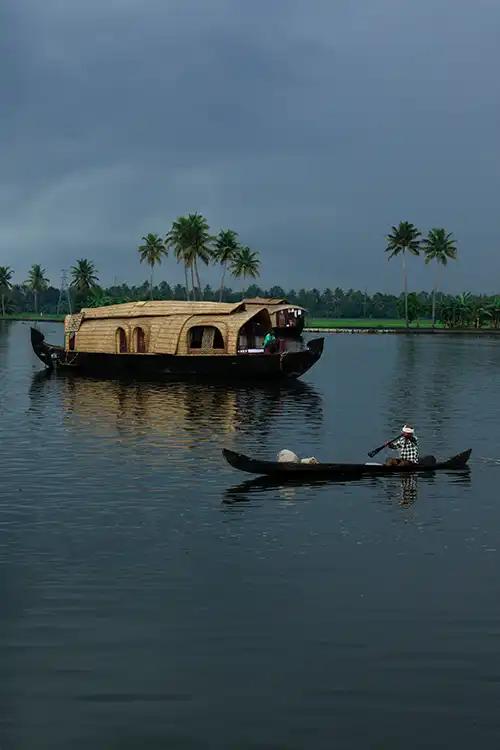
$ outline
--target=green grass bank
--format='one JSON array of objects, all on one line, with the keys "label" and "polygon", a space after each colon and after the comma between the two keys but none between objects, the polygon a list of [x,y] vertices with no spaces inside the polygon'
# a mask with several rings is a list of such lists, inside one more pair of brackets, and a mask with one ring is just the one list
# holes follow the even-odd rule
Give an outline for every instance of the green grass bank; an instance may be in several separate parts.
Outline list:
[{"label": "green grass bank", "polygon": [[[367,328],[396,329],[405,328],[405,323],[404,319],[368,319],[360,318],[356,319],[336,318],[306,318],[306,328],[353,328],[362,329]],[[413,322],[410,326],[412,328],[432,328],[432,321],[428,319],[421,319]],[[440,323],[436,323],[436,327],[442,327]]]},{"label": "green grass bank", "polygon": [[49,321],[55,321],[60,322],[64,321],[65,314],[46,314],[38,315],[34,313],[17,313],[13,314],[8,314],[4,316],[0,315],[0,320],[27,321],[34,321],[38,322]]}]

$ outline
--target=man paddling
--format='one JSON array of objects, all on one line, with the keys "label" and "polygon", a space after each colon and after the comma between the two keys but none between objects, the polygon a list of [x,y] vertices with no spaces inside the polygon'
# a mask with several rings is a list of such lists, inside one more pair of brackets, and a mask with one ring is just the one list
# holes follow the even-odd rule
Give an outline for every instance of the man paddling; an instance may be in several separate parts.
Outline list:
[{"label": "man paddling", "polygon": [[406,423],[402,428],[400,437],[395,440],[388,443],[387,447],[393,450],[398,450],[400,454],[400,459],[389,459],[386,465],[419,464],[419,458],[418,441],[413,428]]}]

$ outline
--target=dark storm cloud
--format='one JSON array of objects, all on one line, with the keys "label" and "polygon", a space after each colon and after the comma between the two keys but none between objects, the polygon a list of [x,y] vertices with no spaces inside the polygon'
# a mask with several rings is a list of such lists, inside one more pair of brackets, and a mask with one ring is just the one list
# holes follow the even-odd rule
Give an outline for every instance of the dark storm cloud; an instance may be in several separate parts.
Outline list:
[{"label": "dark storm cloud", "polygon": [[[264,283],[395,288],[399,281],[399,267],[385,263],[383,237],[391,223],[408,218],[424,228],[443,224],[458,236],[462,260],[448,275],[452,288],[498,289],[497,206],[499,178],[497,73],[500,55],[497,43],[500,7],[494,0],[368,0],[328,2],[240,0],[72,0],[12,0],[4,2],[1,20],[2,166],[0,185],[0,261],[14,266],[21,281],[31,262],[43,262],[56,280],[60,269],[82,255],[96,260],[103,280],[143,278],[134,253],[139,237],[147,231],[165,232],[174,216],[198,209],[207,215],[212,227],[233,226],[245,242],[262,251]],[[172,280],[182,276],[171,261],[161,273]],[[414,264],[417,285],[430,282]]]}]

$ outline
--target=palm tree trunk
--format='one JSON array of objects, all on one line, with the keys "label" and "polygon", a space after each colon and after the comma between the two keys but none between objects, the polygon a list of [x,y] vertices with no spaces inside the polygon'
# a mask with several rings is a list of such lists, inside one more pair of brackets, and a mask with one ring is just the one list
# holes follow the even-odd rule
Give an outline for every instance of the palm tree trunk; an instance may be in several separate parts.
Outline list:
[{"label": "palm tree trunk", "polygon": [[150,283],[150,297],[152,301],[153,299],[153,266],[151,266]]},{"label": "palm tree trunk", "polygon": [[196,291],[194,275],[193,263],[192,262],[190,266],[191,274],[191,279],[193,295],[193,300],[197,301],[196,300]]},{"label": "palm tree trunk", "polygon": [[440,264],[438,263],[436,270],[435,283],[434,287],[433,310],[433,328],[435,325],[437,306],[437,293],[441,284],[443,280],[441,274],[442,268],[440,268]]},{"label": "palm tree trunk", "polygon": [[187,269],[187,265],[188,264],[184,263],[185,282],[185,286],[186,300],[189,301],[190,297],[189,290],[188,273]]},{"label": "palm tree trunk", "polygon": [[222,302],[222,299],[224,287],[225,278],[227,266],[227,262],[223,262],[223,270],[221,280],[219,295],[219,302]]},{"label": "palm tree trunk", "polygon": [[200,299],[202,298],[202,294],[201,285],[199,274],[196,257],[195,257],[194,261],[194,265],[196,276],[198,287]]},{"label": "palm tree trunk", "polygon": [[402,256],[403,266],[404,288],[405,315],[405,319],[406,327],[407,329],[409,327],[408,316],[408,296],[407,279],[406,262],[406,258],[404,249],[403,248]]},{"label": "palm tree trunk", "polygon": [[5,317],[5,297],[4,293],[2,293],[1,298],[2,316]]},{"label": "palm tree trunk", "polygon": [[38,314],[38,293],[36,289],[33,290],[34,296],[34,300],[35,314]]}]

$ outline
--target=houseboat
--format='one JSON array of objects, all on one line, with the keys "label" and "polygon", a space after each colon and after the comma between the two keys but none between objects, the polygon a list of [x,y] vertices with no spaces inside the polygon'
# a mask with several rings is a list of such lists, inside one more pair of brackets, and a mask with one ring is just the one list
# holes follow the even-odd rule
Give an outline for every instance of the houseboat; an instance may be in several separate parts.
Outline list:
[{"label": "houseboat", "polygon": [[[298,333],[303,312],[282,300],[244,300],[237,303],[162,301],[143,301],[93,308],[84,308],[77,314],[65,316],[64,346],[50,345],[38,329],[31,328],[31,341],[35,353],[48,368],[61,368],[108,376],[119,374],[165,378],[181,376],[207,376],[234,380],[296,378],[308,370],[321,357],[324,341],[323,337],[305,343]],[[263,348],[264,337],[271,331],[276,331],[277,343],[272,353]],[[298,321],[297,326],[285,325],[293,319]]]}]

